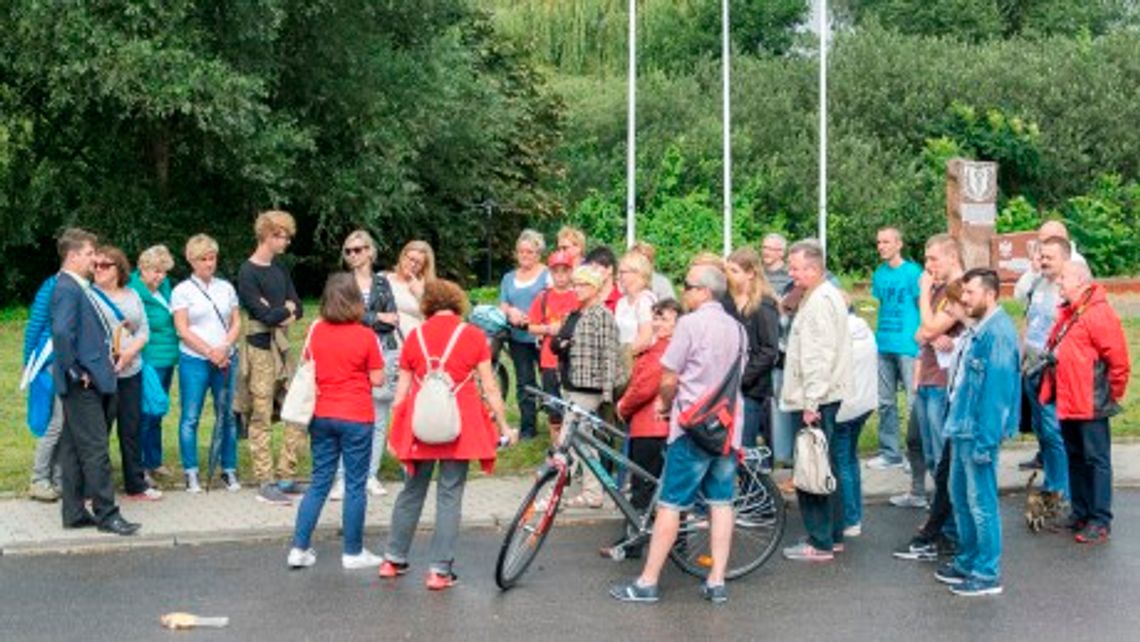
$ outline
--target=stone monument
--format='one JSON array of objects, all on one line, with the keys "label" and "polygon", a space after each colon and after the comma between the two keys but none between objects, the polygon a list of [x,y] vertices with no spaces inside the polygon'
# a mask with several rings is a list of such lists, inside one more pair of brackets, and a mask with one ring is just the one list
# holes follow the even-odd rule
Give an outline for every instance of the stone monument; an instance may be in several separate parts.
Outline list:
[{"label": "stone monument", "polygon": [[946,193],[948,226],[951,234],[960,240],[963,248],[963,256],[966,270],[976,267],[992,267],[991,241],[995,233],[998,165],[992,162],[982,162],[956,158],[950,160],[947,165]]}]

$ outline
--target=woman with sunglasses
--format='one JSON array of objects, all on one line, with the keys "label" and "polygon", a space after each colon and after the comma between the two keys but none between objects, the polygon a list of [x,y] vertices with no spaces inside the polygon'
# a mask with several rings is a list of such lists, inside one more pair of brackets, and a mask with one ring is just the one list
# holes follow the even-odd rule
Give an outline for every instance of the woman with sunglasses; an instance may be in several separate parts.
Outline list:
[{"label": "woman with sunglasses", "polygon": [[110,330],[112,341],[112,358],[117,376],[116,423],[118,432],[125,491],[129,499],[158,501],[163,494],[146,483],[142,466],[139,438],[142,402],[142,361],[139,355],[149,339],[149,325],[142,301],[137,292],[127,286],[130,274],[130,265],[124,253],[114,246],[102,246],[96,250],[93,294],[100,315]]},{"label": "woman with sunglasses", "polygon": [[[373,268],[376,257],[375,242],[367,231],[359,229],[349,234],[342,247],[342,254],[345,267],[350,271],[363,298],[364,314],[361,323],[375,332],[381,350],[386,372],[386,380],[383,386],[372,388],[372,401],[374,408],[374,431],[366,484],[367,492],[374,496],[382,496],[387,493],[377,476],[382,455],[385,448],[387,428],[398,375],[398,365],[400,349],[397,333],[399,318],[395,296],[389,280],[381,274],[375,273]],[[329,496],[334,502],[343,499],[345,491],[344,470],[343,463],[338,466],[335,483]]]}]

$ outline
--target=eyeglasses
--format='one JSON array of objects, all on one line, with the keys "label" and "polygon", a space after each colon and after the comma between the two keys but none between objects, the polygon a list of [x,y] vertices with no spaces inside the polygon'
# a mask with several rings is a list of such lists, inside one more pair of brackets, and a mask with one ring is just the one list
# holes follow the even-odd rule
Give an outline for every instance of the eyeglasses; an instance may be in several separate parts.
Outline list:
[{"label": "eyeglasses", "polygon": [[113,262],[95,262],[93,265],[94,269],[99,270],[104,270],[116,267],[116,264]]},{"label": "eyeglasses", "polygon": [[575,247],[577,247],[571,244],[559,244],[557,247],[558,250],[563,251],[567,251]]},{"label": "eyeglasses", "polygon": [[705,286],[698,284],[694,284],[684,281],[682,286],[684,291],[687,291],[695,289],[701,289],[705,287]]},{"label": "eyeglasses", "polygon": [[367,252],[369,248],[366,246],[355,246],[353,247],[345,247],[343,251],[344,256],[351,256],[362,253]]}]

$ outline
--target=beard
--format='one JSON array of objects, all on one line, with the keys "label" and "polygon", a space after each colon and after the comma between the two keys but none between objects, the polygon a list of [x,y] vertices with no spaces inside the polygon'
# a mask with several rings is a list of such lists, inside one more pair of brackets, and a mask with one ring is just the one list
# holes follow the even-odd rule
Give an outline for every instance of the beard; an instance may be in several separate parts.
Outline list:
[{"label": "beard", "polygon": [[986,303],[980,303],[967,309],[967,313],[970,319],[979,320],[984,318],[988,310]]}]

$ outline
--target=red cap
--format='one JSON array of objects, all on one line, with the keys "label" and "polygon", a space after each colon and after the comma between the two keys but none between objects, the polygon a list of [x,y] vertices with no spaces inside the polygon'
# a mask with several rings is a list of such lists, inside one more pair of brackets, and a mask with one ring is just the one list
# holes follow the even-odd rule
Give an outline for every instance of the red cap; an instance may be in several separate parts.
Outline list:
[{"label": "red cap", "polygon": [[557,250],[548,257],[547,263],[548,267],[552,268],[558,266],[573,267],[573,262],[569,254],[562,250]]}]

